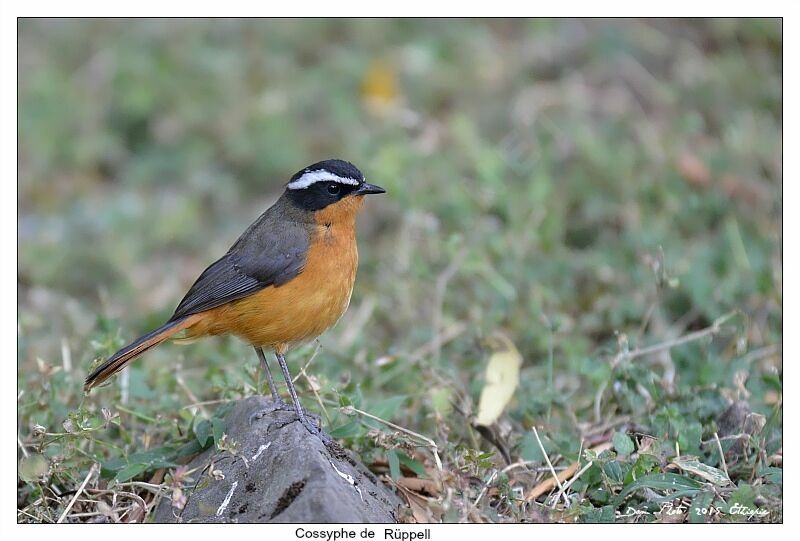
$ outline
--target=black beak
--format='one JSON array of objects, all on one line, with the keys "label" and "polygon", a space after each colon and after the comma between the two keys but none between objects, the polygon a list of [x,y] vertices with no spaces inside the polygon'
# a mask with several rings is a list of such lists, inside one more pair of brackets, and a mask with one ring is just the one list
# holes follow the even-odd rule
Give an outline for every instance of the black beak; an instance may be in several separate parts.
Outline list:
[{"label": "black beak", "polygon": [[353,193],[355,195],[379,194],[387,192],[386,190],[379,186],[371,184],[365,182],[358,187]]}]

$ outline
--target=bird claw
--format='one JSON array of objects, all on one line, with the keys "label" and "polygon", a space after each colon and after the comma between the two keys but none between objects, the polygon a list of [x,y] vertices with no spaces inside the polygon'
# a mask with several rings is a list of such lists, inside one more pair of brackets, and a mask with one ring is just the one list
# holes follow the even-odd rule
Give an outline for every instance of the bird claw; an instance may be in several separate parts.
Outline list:
[{"label": "bird claw", "polygon": [[293,407],[282,400],[278,401],[273,401],[270,405],[255,412],[250,416],[249,421],[250,425],[276,411],[287,411],[295,414],[296,418],[286,424],[297,421],[311,434],[317,436],[323,443],[327,444],[333,441],[321,428],[321,421],[318,416],[310,414],[304,410],[299,414]]},{"label": "bird claw", "polygon": [[323,444],[327,445],[333,441],[331,437],[321,429],[321,425],[318,418],[310,416],[303,416],[298,419],[310,434],[319,438]]},{"label": "bird claw", "polygon": [[294,408],[282,400],[274,401],[268,406],[258,410],[251,414],[249,421],[250,426],[255,422],[276,411],[284,411],[295,412]]}]

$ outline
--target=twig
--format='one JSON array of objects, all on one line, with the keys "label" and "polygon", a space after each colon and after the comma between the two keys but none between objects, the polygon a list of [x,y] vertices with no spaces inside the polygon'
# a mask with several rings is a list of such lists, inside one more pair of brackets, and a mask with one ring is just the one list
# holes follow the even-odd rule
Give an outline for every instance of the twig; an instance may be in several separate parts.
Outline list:
[{"label": "twig", "polygon": [[18,509],[17,512],[27,516],[33,519],[37,522],[39,523],[43,522],[47,522],[52,523],[52,521],[46,517],[38,517],[31,514],[26,511],[27,510],[22,509]]},{"label": "twig", "polygon": [[638,348],[632,351],[621,351],[612,359],[611,366],[613,367],[624,361],[630,361],[637,358],[664,350],[668,350],[674,347],[698,340],[707,336],[717,334],[721,329],[722,324],[734,316],[736,312],[732,311],[716,319],[710,326],[700,330],[692,332],[678,338],[643,348]]},{"label": "twig", "polygon": [[434,334],[433,347],[434,358],[437,362],[440,359],[442,346],[440,338],[442,329],[443,311],[444,300],[448,283],[459,270],[463,261],[467,254],[467,249],[463,246],[452,259],[449,265],[439,275],[436,280],[434,296],[432,326]]},{"label": "twig", "polygon": [[[535,426],[532,429],[536,438],[537,442],[549,468],[552,475],[564,498],[565,503],[568,507],[569,501],[565,494],[563,494],[563,490],[561,482],[558,475],[555,471],[539,437],[538,432]],[[554,508],[557,501],[557,498],[553,503],[552,507]]]},{"label": "twig", "polygon": [[301,369],[299,373],[293,378],[292,382],[295,384],[301,375],[305,375],[306,370],[315,358],[321,349],[321,344],[317,339],[314,351],[309,359]]},{"label": "twig", "polygon": [[462,322],[455,322],[447,327],[435,337],[412,352],[409,357],[413,359],[420,359],[434,352],[437,347],[442,347],[464,332],[467,328],[466,324]]},{"label": "twig", "polygon": [[130,370],[123,370],[118,379],[119,383],[120,391],[120,403],[127,405],[129,401],[130,381]]},{"label": "twig", "polygon": [[[157,423],[158,421],[151,417],[136,411],[123,406],[117,403],[116,409],[129,414],[140,419],[150,423]],[[101,426],[100,428],[105,428]],[[92,430],[91,428],[87,430]]]},{"label": "twig", "polygon": [[432,452],[439,472],[443,470],[442,464],[438,454],[438,446],[432,439],[403,427],[359,409],[352,406],[349,406],[354,412],[384,424],[418,439],[428,444],[432,448]]},{"label": "twig", "polygon": [[71,373],[72,369],[71,353],[67,339],[65,337],[61,337],[61,348],[62,364],[64,372],[68,374]]},{"label": "twig", "polygon": [[752,434],[744,433],[738,433],[740,434],[735,434],[721,437],[717,437],[712,439],[706,440],[701,442],[701,445],[707,445],[716,443],[716,441],[720,441],[735,440],[749,438]]},{"label": "twig", "polygon": [[188,397],[193,403],[197,404],[204,417],[210,417],[209,413],[187,385],[185,383],[182,377],[179,372],[179,367],[175,374],[175,379],[179,387],[185,392]]},{"label": "twig", "polygon": [[724,453],[721,445],[720,438],[715,430],[714,435],[720,455],[722,466],[727,478],[730,480],[730,477],[728,471]]},{"label": "twig", "polygon": [[181,407],[181,409],[188,409],[208,405],[213,405],[223,403],[231,402],[231,399],[218,399],[216,400],[202,401],[186,405]]},{"label": "twig", "polygon": [[475,501],[472,505],[472,509],[476,509],[480,501],[486,493],[491,485],[498,474],[498,470],[495,470],[491,476],[484,485],[481,491]]},{"label": "twig", "polygon": [[375,297],[371,295],[366,297],[358,308],[353,316],[349,318],[349,325],[342,331],[339,343],[344,350],[353,344],[370,318],[377,304]]},{"label": "twig", "polygon": [[65,509],[56,523],[62,523],[66,517],[80,495],[88,483],[90,479],[95,473],[98,469],[98,465],[95,461],[90,469],[86,477]]},{"label": "twig", "polygon": [[779,347],[776,345],[768,345],[749,352],[743,356],[740,360],[745,363],[750,363],[754,361],[759,360],[763,358],[771,356],[779,351]]},{"label": "twig", "polygon": [[155,484],[144,482],[132,481],[134,482],[130,482],[116,483],[116,485],[121,487],[128,486],[142,488],[156,494],[158,493],[169,492],[169,487],[162,484]]},{"label": "twig", "polygon": [[595,423],[601,423],[601,413],[602,397],[605,390],[608,384],[608,380],[604,380],[602,383],[595,396],[594,403],[594,417]]},{"label": "twig", "polygon": [[321,343],[317,340],[315,349],[311,356],[304,366],[293,380],[293,384],[302,375],[311,389],[329,425],[331,423],[331,419],[323,402],[314,384],[306,371],[306,369],[311,363],[321,349]]},{"label": "twig", "polygon": [[592,465],[594,461],[589,461],[585,466],[575,473],[569,481],[563,485],[563,487],[556,496],[557,500],[563,492],[565,494],[569,487],[589,469]]},{"label": "twig", "polygon": [[[505,474],[514,469],[540,463],[537,461],[528,460],[530,461],[520,461],[509,465],[503,468],[500,472]],[[535,467],[526,471],[538,473],[545,471],[550,471],[550,468],[542,467]],[[553,469],[562,470],[566,469],[566,467],[561,467],[557,466]]]},{"label": "twig", "polygon": [[[551,489],[556,484],[553,479],[547,479],[547,480],[534,487],[525,499],[529,502],[534,500]],[[578,471],[579,461],[576,461],[560,473],[557,477],[562,482],[567,480],[572,475]],[[611,449],[614,445],[610,442],[605,442],[589,449],[594,453],[599,454],[606,450]],[[569,485],[566,485],[562,490],[566,490]]]},{"label": "twig", "polygon": [[29,455],[29,454],[25,448],[25,446],[21,440],[18,433],[17,441],[18,439],[18,445],[24,456],[26,459]]}]

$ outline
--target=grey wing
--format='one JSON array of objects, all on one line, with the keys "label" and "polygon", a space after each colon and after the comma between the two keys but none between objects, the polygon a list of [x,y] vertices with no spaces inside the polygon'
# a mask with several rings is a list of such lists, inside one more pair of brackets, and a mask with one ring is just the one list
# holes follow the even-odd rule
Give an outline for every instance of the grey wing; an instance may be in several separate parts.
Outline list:
[{"label": "grey wing", "polygon": [[265,219],[263,215],[237,242],[226,255],[208,267],[194,283],[176,309],[170,321],[220,306],[226,303],[248,296],[269,286],[280,286],[298,275],[304,268],[308,246],[308,234],[304,228],[291,222],[278,229],[273,220]]}]

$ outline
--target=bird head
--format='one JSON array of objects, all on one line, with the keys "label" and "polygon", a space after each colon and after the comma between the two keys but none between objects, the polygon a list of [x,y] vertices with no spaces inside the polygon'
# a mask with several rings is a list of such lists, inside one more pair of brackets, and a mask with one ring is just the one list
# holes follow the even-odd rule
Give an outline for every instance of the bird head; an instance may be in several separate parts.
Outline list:
[{"label": "bird head", "polygon": [[329,159],[308,166],[296,173],[286,185],[285,196],[297,207],[305,211],[311,212],[327,222],[353,217],[363,203],[363,195],[386,193],[383,188],[366,182],[361,171],[349,162],[338,159]]}]

